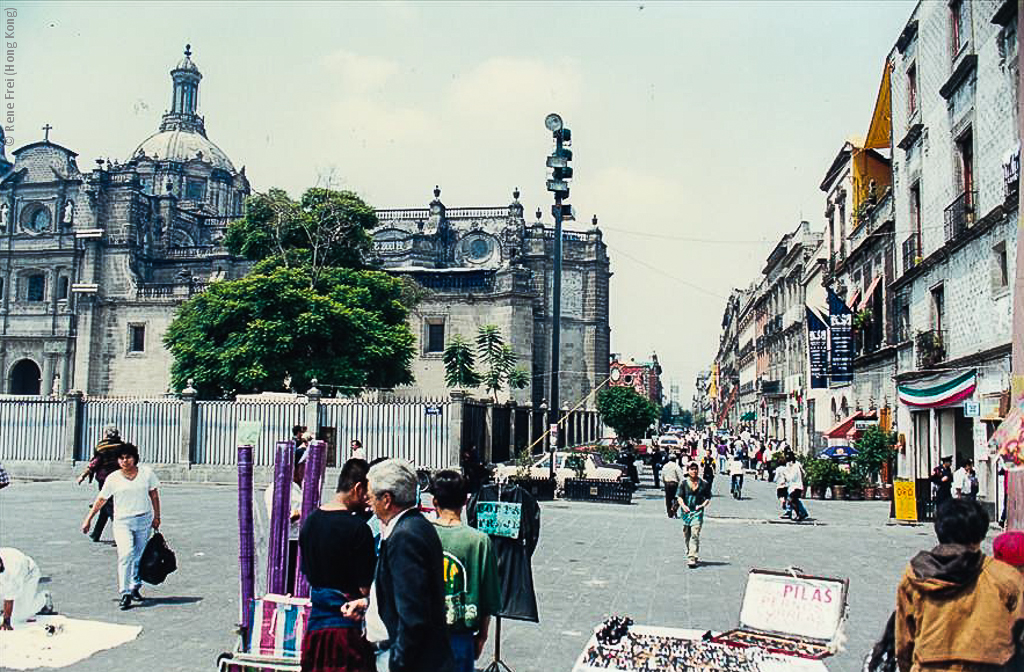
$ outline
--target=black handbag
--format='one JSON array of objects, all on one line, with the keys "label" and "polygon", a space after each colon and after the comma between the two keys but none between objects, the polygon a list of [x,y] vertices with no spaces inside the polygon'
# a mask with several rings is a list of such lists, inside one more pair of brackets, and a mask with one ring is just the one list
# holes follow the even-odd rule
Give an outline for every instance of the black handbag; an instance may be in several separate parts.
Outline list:
[{"label": "black handbag", "polygon": [[175,554],[168,546],[162,534],[157,532],[149,539],[141,557],[139,565],[139,578],[148,584],[155,585],[162,583],[168,575],[177,569]]}]

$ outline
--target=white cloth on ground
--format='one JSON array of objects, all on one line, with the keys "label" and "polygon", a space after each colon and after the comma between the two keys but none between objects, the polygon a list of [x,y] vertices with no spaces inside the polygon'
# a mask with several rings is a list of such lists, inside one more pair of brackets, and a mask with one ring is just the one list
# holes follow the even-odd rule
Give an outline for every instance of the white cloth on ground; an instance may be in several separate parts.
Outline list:
[{"label": "white cloth on ground", "polygon": [[[67,618],[61,615],[39,616],[36,621],[10,631],[0,632],[0,658],[4,669],[24,670],[43,667],[56,668],[68,666],[79,662],[100,651],[117,647],[135,639],[141,631],[141,627]],[[45,630],[50,625],[55,632],[51,635]]]}]

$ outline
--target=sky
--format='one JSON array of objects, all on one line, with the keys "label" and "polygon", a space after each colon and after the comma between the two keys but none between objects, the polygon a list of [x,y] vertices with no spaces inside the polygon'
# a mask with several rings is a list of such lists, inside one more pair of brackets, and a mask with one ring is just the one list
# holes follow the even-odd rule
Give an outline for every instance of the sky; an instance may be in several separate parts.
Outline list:
[{"label": "sky", "polygon": [[352,190],[377,208],[426,207],[437,183],[446,207],[507,206],[517,186],[527,214],[541,207],[549,224],[551,199],[543,184],[552,135],[543,126],[545,114],[558,111],[573,134],[574,176],[571,199],[582,229],[596,213],[611,260],[610,316],[613,352],[641,360],[658,353],[666,392],[677,384],[684,407],[692,395],[695,376],[715,359],[725,302],[731,290],[755,282],[773,245],[803,219],[823,230],[825,198],[818,186],[844,140],[867,132],[885,61],[915,5],[911,0],[855,2],[528,2],[321,3],[236,2],[56,3],[3,1],[7,65],[14,59],[12,147],[42,140],[42,125],[51,124],[50,139],[79,153],[79,168],[89,171],[98,157],[125,160],[157,127],[170,102],[170,71],[188,42],[203,76],[199,106],[210,138],[247,174],[255,190],[283,187],[295,196],[323,179]]}]

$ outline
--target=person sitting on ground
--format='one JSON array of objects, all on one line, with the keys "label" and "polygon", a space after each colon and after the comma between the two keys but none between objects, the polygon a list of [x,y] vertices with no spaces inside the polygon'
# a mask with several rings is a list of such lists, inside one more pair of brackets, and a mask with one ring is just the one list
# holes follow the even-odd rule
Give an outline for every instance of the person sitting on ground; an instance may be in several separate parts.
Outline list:
[{"label": "person sitting on ground", "polygon": [[1024,577],[1013,567],[985,556],[980,548],[989,527],[989,517],[983,506],[976,501],[949,499],[936,512],[935,531],[940,545],[916,555],[906,569],[898,587],[895,642],[900,672],[938,672],[976,670],[1003,670],[1016,652],[1015,636],[1024,625]]},{"label": "person sitting on ground", "polygon": [[468,497],[467,483],[463,476],[456,470],[442,470],[435,474],[432,481],[433,502],[438,514],[437,520],[433,521],[444,551],[444,568],[446,612],[446,623],[457,672],[472,672],[487,640],[491,616],[500,610],[502,604],[496,553],[487,534],[462,524],[462,512]]},{"label": "person sitting on ground", "polygon": [[38,565],[32,558],[15,548],[3,547],[0,551],[0,602],[2,602],[2,618],[0,618],[0,630],[13,630],[15,623],[23,623],[36,614],[54,614],[49,592],[37,590],[41,575]]},{"label": "person sitting on ground", "polygon": [[374,654],[372,648],[363,636],[360,619],[341,617],[340,608],[344,603],[369,595],[376,562],[376,551],[372,532],[366,524],[364,515],[367,503],[367,474],[369,467],[365,460],[354,458],[344,464],[338,479],[335,497],[312,512],[302,526],[299,537],[301,553],[301,570],[310,584],[311,609],[302,645],[301,672],[371,672],[374,668]]}]

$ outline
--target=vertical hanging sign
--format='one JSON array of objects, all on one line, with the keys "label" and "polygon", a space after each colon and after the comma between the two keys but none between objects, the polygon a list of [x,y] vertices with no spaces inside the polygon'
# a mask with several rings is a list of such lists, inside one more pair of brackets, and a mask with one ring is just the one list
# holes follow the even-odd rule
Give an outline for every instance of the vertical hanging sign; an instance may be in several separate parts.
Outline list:
[{"label": "vertical hanging sign", "polygon": [[810,374],[810,389],[828,388],[828,327],[823,320],[809,308],[805,308],[807,317],[808,333],[808,343]]},{"label": "vertical hanging sign", "polygon": [[829,361],[829,369],[832,385],[843,384],[852,382],[852,359],[853,351],[852,328],[852,312],[830,287],[828,291],[830,340]]}]

